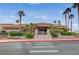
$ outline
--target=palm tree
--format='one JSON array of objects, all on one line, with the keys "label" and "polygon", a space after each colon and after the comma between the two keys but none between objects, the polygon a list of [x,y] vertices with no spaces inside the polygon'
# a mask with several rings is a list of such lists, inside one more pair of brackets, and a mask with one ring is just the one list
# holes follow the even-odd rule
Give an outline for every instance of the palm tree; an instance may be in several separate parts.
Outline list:
[{"label": "palm tree", "polygon": [[16,23],[19,23],[19,20],[17,18]]},{"label": "palm tree", "polygon": [[70,8],[77,8],[78,14],[78,33],[79,31],[79,3],[74,3],[72,7]]},{"label": "palm tree", "polygon": [[21,27],[22,16],[26,16],[25,15],[24,11],[21,11],[21,9],[18,13],[18,14],[20,18],[20,32],[21,30],[22,32]]},{"label": "palm tree", "polygon": [[58,25],[61,25],[61,21],[59,19],[58,21]]},{"label": "palm tree", "polygon": [[71,10],[71,8],[66,8],[66,10],[68,17],[68,29],[69,27],[69,17]]},{"label": "palm tree", "polygon": [[54,20],[53,23],[56,24],[56,20]]},{"label": "palm tree", "polygon": [[67,28],[67,13],[66,9],[63,13],[64,16],[65,14],[65,22]]},{"label": "palm tree", "polygon": [[72,13],[69,17],[70,20],[71,18],[71,32],[72,30],[72,20],[74,17],[74,15]]}]

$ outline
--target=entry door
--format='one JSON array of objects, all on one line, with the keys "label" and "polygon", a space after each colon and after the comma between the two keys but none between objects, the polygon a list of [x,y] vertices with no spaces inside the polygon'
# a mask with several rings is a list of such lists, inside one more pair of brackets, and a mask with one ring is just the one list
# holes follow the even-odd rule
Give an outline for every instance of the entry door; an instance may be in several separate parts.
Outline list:
[{"label": "entry door", "polygon": [[46,35],[47,29],[45,28],[41,28],[39,29],[38,30],[38,34],[42,35]]},{"label": "entry door", "polygon": [[38,34],[41,35],[45,35],[45,31],[38,31]]}]

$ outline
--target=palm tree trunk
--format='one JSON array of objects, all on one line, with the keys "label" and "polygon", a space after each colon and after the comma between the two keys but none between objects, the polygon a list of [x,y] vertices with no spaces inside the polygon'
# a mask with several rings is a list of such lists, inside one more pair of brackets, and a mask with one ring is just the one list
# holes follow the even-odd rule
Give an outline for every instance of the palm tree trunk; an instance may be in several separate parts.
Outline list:
[{"label": "palm tree trunk", "polygon": [[68,14],[68,29],[69,27],[69,12]]},{"label": "palm tree trunk", "polygon": [[78,34],[79,32],[79,6],[77,7],[78,9]]},{"label": "palm tree trunk", "polygon": [[72,31],[72,17],[71,19],[71,33]]},{"label": "palm tree trunk", "polygon": [[20,14],[20,31],[22,31],[21,28],[21,24],[22,16]]},{"label": "palm tree trunk", "polygon": [[29,26],[29,33],[30,31],[31,27],[30,29],[30,23]]},{"label": "palm tree trunk", "polygon": [[67,22],[66,13],[65,15],[65,22],[67,28]]}]

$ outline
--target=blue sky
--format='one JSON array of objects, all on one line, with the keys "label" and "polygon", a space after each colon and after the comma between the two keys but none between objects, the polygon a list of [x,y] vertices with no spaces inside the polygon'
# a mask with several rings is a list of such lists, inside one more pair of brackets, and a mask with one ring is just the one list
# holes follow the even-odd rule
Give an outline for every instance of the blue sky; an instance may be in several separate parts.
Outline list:
[{"label": "blue sky", "polygon": [[[26,4],[28,3],[24,4],[21,3],[21,4],[16,3],[16,4],[11,3],[13,4],[9,3],[10,4],[6,3],[8,4],[0,4],[0,23],[16,23],[16,20],[20,18],[19,17],[17,14],[19,10],[23,10],[25,12],[25,16],[23,18],[22,22],[25,23],[35,23],[44,22],[53,23],[54,20],[61,20],[63,25],[65,24],[64,20],[64,16],[62,14],[65,9],[65,8],[70,7],[73,5],[70,3],[71,4],[67,3],[62,3],[64,4],[60,3],[53,3],[49,4],[47,3],[43,4],[39,3],[40,4],[36,3],[37,4],[31,3]],[[73,9],[72,12],[74,14],[75,18],[73,20],[73,31],[77,31],[77,13],[76,9]]]}]

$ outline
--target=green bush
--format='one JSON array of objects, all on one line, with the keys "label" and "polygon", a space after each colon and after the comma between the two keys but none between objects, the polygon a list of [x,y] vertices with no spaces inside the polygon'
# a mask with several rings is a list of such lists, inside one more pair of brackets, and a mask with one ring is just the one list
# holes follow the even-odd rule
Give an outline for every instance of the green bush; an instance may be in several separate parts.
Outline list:
[{"label": "green bush", "polygon": [[9,34],[5,31],[1,31],[0,34],[1,35],[7,35]]},{"label": "green bush", "polygon": [[8,35],[13,36],[23,36],[23,33],[15,31],[12,31],[8,33],[10,34]]},{"label": "green bush", "polygon": [[55,33],[51,33],[51,36],[53,37],[57,37],[59,36]]},{"label": "green bush", "polygon": [[26,38],[33,38],[33,35],[31,33],[28,33],[24,34]]},{"label": "green bush", "polygon": [[75,33],[71,32],[62,32],[61,35],[73,35]]}]

